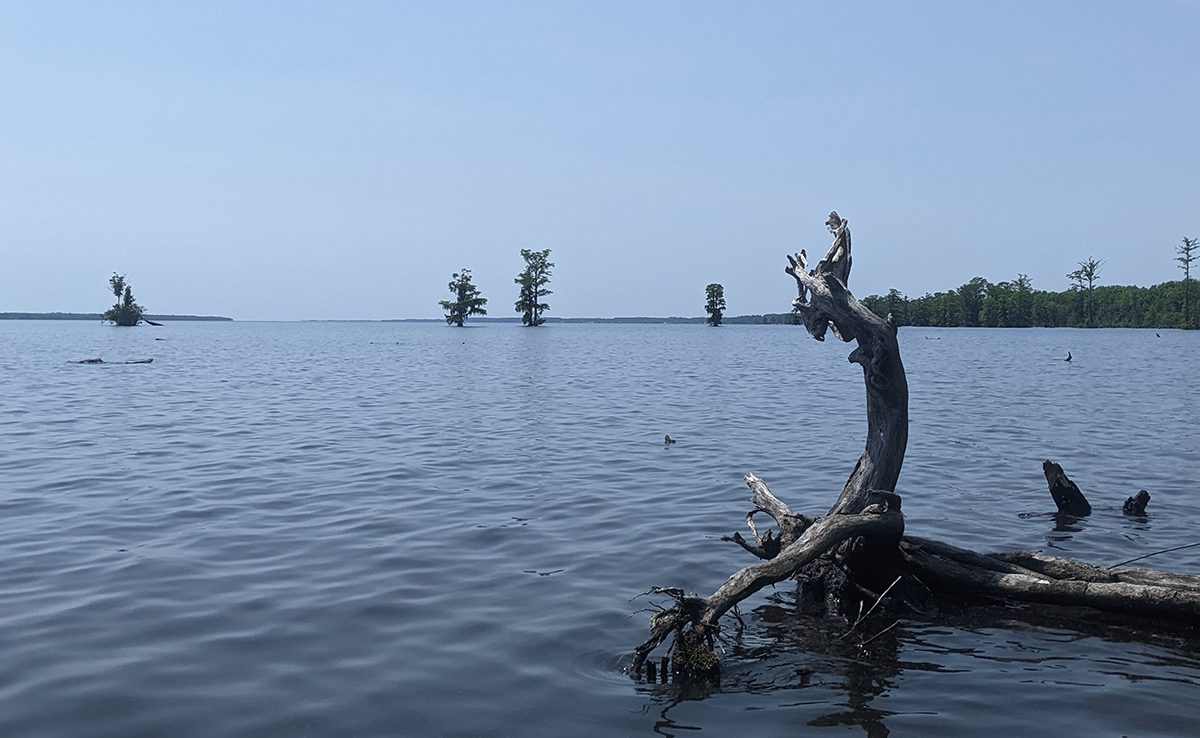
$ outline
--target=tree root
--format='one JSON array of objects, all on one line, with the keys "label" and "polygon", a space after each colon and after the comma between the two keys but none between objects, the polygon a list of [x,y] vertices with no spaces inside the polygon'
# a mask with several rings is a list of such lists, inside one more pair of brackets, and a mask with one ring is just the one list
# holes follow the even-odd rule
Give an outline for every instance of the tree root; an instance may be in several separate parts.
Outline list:
[{"label": "tree root", "polygon": [[[681,676],[702,676],[710,672],[708,659],[696,651],[702,644],[710,650],[722,616],[737,604],[765,587],[792,577],[802,566],[829,552],[848,539],[864,536],[894,541],[903,533],[903,515],[899,509],[889,509],[898,497],[887,495],[892,501],[882,498],[859,514],[828,515],[805,528],[798,538],[768,561],[742,568],[707,598],[688,596],[677,588],[654,587],[650,592],[670,596],[676,605],[658,613],[651,619],[651,637],[635,649],[635,659],[630,671],[636,675],[651,653],[673,633],[676,637],[672,657],[675,673]],[[761,481],[751,475],[746,480],[752,488]],[[704,666],[701,672],[689,671],[693,665]]]}]

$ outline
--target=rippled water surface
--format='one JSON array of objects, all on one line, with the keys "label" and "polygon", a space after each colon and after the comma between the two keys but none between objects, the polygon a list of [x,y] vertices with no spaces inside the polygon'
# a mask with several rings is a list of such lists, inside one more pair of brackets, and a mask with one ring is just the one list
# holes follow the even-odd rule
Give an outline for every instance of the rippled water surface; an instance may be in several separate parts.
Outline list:
[{"label": "rippled water surface", "polygon": [[[702,693],[633,682],[620,671],[647,632],[648,615],[635,595],[658,583],[709,593],[747,560],[718,536],[739,529],[747,506],[742,474],[755,471],[798,510],[820,514],[832,503],[861,449],[864,426],[861,372],[846,363],[848,346],[813,342],[799,327],[551,325],[534,331],[508,325],[179,323],[160,328],[119,329],[90,323],[2,321],[0,336],[0,736],[684,735],[777,735],[827,729],[877,735],[1200,734],[1200,661],[1193,642],[1169,636],[1149,642],[1026,619],[900,624],[864,648],[835,639],[833,627],[797,616],[786,587],[753,599],[726,645],[721,689]],[[1038,548],[1105,564],[1196,540],[1200,335],[1172,331],[903,329],[901,339],[911,390],[911,442],[901,481],[909,532],[980,549]],[[1060,462],[1097,507],[1091,518],[1057,529],[1039,464],[1044,457]],[[1200,574],[1200,548],[1152,558],[1155,566]],[[1154,495],[1146,518],[1123,517],[1120,502],[1143,486]],[[70,364],[96,355],[109,361],[153,357],[150,365]]]}]

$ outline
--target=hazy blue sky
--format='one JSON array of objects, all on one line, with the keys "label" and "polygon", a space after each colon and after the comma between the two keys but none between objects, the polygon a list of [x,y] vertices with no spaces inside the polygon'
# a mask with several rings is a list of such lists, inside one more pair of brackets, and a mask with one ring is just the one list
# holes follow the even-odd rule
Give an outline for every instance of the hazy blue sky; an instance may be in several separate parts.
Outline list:
[{"label": "hazy blue sky", "polygon": [[110,301],[106,282],[113,270],[126,273],[140,302],[157,312],[219,313],[243,319],[438,317],[451,272],[469,266],[496,316],[513,316],[520,248],[553,249],[552,316],[701,315],[706,283],[724,283],[730,314],[787,311],[795,292],[783,256],[801,247],[821,254],[830,240],[822,225],[830,208],[849,218],[856,239],[851,289],[861,296],[895,287],[911,295],[955,287],[976,274],[997,282],[1027,272],[1038,289],[1064,289],[1078,259],[1106,258],[1101,283],[1150,285],[1182,276],[1171,259],[1182,235],[1200,235],[1200,2],[1174,2],[708,3],[698,2],[84,2],[0,1],[0,310],[101,311]]}]

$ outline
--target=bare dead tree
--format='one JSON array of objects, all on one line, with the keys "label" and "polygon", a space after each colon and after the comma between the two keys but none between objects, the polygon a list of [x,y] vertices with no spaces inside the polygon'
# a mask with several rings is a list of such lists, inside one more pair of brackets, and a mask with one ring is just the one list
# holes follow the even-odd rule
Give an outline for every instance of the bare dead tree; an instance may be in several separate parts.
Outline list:
[{"label": "bare dead tree", "polygon": [[[656,648],[673,636],[669,661],[676,676],[695,677],[716,674],[719,666],[713,647],[723,614],[764,587],[792,578],[798,579],[802,599],[843,615],[878,605],[886,593],[911,612],[929,612],[923,603],[946,593],[1007,600],[1094,608],[1146,617],[1195,622],[1200,616],[1200,578],[1126,567],[1118,571],[1030,552],[986,555],[905,534],[900,498],[895,492],[908,442],[908,388],[893,319],[878,317],[856,300],[847,287],[851,264],[851,241],[848,222],[833,211],[826,222],[834,240],[827,253],[810,272],[804,250],[791,257],[785,271],[795,279],[799,294],[793,305],[811,337],[822,342],[830,330],[844,342],[856,342],[848,360],[862,368],[866,396],[867,436],[865,447],[839,496],[824,516],[812,519],[793,511],[755,475],[746,476],[753,509],[745,516],[753,541],[737,533],[725,537],[762,561],[739,570],[707,598],[688,594],[675,587],[654,587],[650,592],[670,599],[650,620],[650,637],[635,649],[631,673],[637,675]],[[1091,507],[1060,467],[1047,460],[1045,470],[1051,492],[1065,514],[1086,514]],[[773,519],[777,532],[760,533],[754,519],[761,514]]]}]

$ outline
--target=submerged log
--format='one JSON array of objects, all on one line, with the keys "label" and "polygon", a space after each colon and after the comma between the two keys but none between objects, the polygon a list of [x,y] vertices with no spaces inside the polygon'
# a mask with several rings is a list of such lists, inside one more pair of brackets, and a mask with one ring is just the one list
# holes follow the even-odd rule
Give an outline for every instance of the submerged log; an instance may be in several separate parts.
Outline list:
[{"label": "submerged log", "polygon": [[[801,602],[821,600],[825,610],[846,616],[855,604],[860,615],[877,607],[885,598],[894,599],[914,615],[934,613],[938,596],[953,595],[961,599],[1029,603],[1033,606],[1087,608],[1187,623],[1200,622],[1200,578],[1140,569],[1108,569],[1033,552],[988,555],[905,535],[900,496],[894,494],[908,441],[908,388],[892,316],[881,319],[862,305],[845,287],[850,271],[850,234],[847,221],[833,212],[826,223],[835,240],[813,271],[806,272],[807,256],[803,250],[790,259],[786,272],[795,278],[800,293],[794,304],[812,338],[822,341],[830,328],[840,340],[858,342],[848,359],[862,367],[867,404],[867,437],[864,450],[830,511],[815,520],[795,512],[754,475],[746,476],[754,509],[745,515],[753,542],[738,533],[725,537],[762,561],[739,570],[708,597],[694,596],[674,587],[653,587],[650,592],[674,601],[651,617],[650,637],[635,649],[631,674],[638,675],[657,647],[673,636],[671,667],[676,677],[710,677],[719,667],[713,648],[722,616],[742,601],[767,586],[792,578],[799,580]],[[1092,506],[1058,465],[1047,459],[1042,468],[1060,513],[1089,515]],[[772,518],[778,531],[759,532],[755,519],[760,513]]]},{"label": "submerged log", "polygon": [[992,557],[999,561],[1021,561],[1026,571],[998,571],[990,567],[973,565],[927,550],[921,545],[906,541],[900,545],[906,561],[922,581],[967,594],[1005,600],[1094,608],[1107,611],[1193,622],[1200,616],[1200,577],[1177,577],[1170,582],[1153,582],[1137,575],[1125,576],[1086,564],[1029,553]]},{"label": "submerged log", "polygon": [[80,360],[72,363],[83,364],[89,364],[93,365],[100,364],[152,364],[153,358],[138,359],[115,362],[107,362],[99,357],[90,359]]},{"label": "submerged log", "polygon": [[1044,460],[1043,465],[1043,471],[1052,497],[1058,509],[1058,513],[1078,517],[1090,515],[1093,508],[1078,487],[1064,472],[1061,466],[1049,460]]}]

